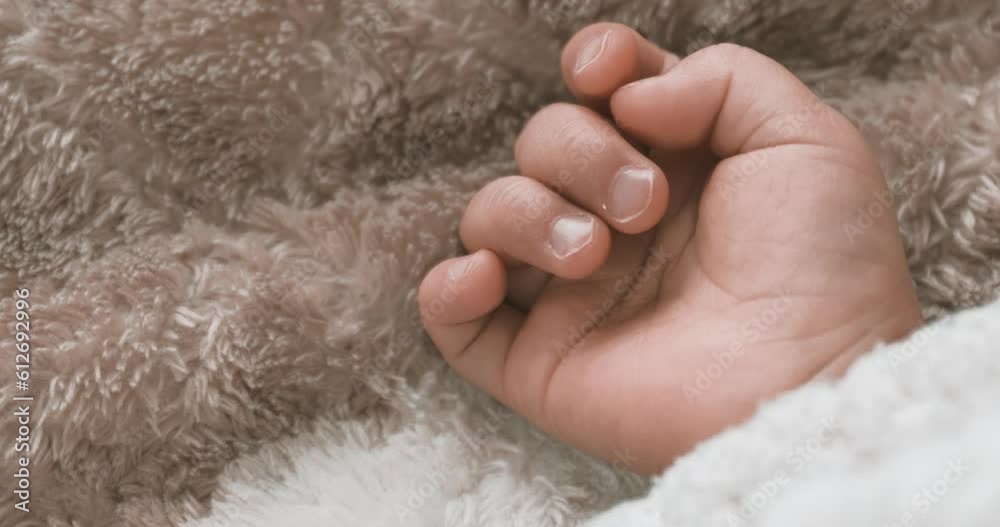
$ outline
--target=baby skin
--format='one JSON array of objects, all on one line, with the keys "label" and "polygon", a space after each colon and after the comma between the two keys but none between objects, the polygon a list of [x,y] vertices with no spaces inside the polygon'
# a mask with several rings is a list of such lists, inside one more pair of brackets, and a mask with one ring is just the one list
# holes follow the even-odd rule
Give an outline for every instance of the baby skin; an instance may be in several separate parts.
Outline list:
[{"label": "baby skin", "polygon": [[542,109],[526,124],[514,147],[519,174],[493,180],[473,197],[460,223],[460,237],[470,254],[443,262],[427,273],[418,293],[424,327],[446,360],[458,373],[551,434],[586,452],[610,460],[627,459],[628,468],[641,473],[656,473],[703,440],[749,417],[760,402],[815,379],[836,376],[877,343],[898,340],[923,323],[892,207],[858,225],[859,212],[884,201],[888,191],[878,163],[858,131],[776,61],[736,45],[712,45],[681,60],[623,25],[600,23],[581,30],[565,47],[561,62],[563,77],[578,104],[556,104]]}]

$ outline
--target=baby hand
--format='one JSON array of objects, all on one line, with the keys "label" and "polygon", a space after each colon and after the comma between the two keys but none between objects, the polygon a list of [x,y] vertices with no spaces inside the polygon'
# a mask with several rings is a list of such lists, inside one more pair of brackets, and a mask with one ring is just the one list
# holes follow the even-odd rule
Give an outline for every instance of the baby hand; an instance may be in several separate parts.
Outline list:
[{"label": "baby hand", "polygon": [[[518,139],[515,152],[520,174],[494,180],[474,196],[461,222],[461,237],[471,255],[443,262],[428,273],[418,294],[425,328],[447,361],[463,376],[549,432],[590,453],[609,459],[628,453],[637,472],[659,471],[700,441],[749,416],[759,401],[801,385],[821,373],[838,373],[876,342],[899,339],[922,323],[895,218],[879,166],[858,131],[779,64],[751,50],[732,45],[712,46],[681,60],[619,24],[596,24],[579,32],[563,50],[564,79],[581,104],[552,104],[531,119]],[[870,224],[856,225],[859,211],[880,208]]]}]

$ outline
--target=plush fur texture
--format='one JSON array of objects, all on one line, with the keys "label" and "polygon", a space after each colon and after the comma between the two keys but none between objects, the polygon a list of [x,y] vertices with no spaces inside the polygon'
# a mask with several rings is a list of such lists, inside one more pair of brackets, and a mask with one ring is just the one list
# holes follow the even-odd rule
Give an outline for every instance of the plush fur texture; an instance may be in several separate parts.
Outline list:
[{"label": "plush fur texture", "polygon": [[[513,169],[511,144],[525,118],[548,102],[566,99],[557,68],[560,45],[577,29],[597,19],[628,22],[666,47],[684,53],[718,41],[737,41],[781,60],[860,125],[878,151],[895,193],[910,262],[927,316],[932,318],[990,301],[1000,290],[1000,8],[991,0],[856,2],[817,0],[629,0],[328,1],[0,0],[0,320],[13,324],[15,287],[31,289],[32,353],[31,514],[15,511],[10,477],[0,487],[0,525],[103,526],[171,525],[211,513],[223,474],[251,499],[281,501],[299,486],[273,487],[281,479],[354,492],[316,506],[329,525],[397,523],[397,515],[375,517],[370,509],[398,504],[437,470],[449,475],[447,490],[420,506],[426,524],[479,525],[519,518],[527,525],[566,525],[644,492],[644,481],[540,436],[450,373],[420,330],[413,298],[420,276],[436,261],[459,250],[454,231],[462,208],[474,188]],[[0,400],[15,396],[13,359],[0,361]],[[17,430],[11,411],[0,417],[0,444],[13,446]],[[329,481],[289,470],[310,465],[332,468]],[[13,339],[0,337],[0,357],[14,357]],[[12,471],[18,455],[5,446],[0,459]],[[385,488],[397,501],[375,498]],[[238,486],[240,472],[255,483]]]},{"label": "plush fur texture", "polygon": [[[861,360],[841,383],[813,383],[767,404],[752,420],[700,445],[657,480],[648,496],[616,507],[586,523],[590,527],[821,526],[994,526],[1000,509],[995,498],[1000,488],[995,476],[1000,469],[1000,413],[994,404],[1000,394],[1000,357],[994,344],[1000,337],[1000,302],[923,328],[906,341],[879,350]],[[365,526],[570,526],[613,496],[623,496],[629,489],[614,486],[616,472],[625,469],[625,457],[602,472],[569,471],[573,458],[526,432],[515,441],[490,439],[493,450],[473,448],[477,430],[527,428],[501,411],[482,421],[463,414],[458,423],[441,428],[418,422],[385,436],[371,433],[367,422],[325,422],[311,433],[270,446],[227,467],[211,515],[185,523],[184,527],[297,525],[302,527]]]}]

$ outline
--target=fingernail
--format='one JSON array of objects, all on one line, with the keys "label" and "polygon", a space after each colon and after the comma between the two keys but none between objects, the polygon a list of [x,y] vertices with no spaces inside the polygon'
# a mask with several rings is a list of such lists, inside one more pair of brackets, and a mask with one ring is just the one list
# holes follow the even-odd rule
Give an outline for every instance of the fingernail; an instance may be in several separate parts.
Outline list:
[{"label": "fingernail", "polygon": [[607,201],[604,207],[610,216],[616,220],[623,223],[630,221],[641,215],[649,206],[651,202],[654,181],[656,174],[652,169],[644,167],[623,167],[613,179],[609,192]]},{"label": "fingernail", "polygon": [[454,282],[458,281],[467,275],[478,265],[479,259],[479,252],[474,253],[458,259],[453,262],[448,269],[447,276],[450,281]]},{"label": "fingernail", "polygon": [[574,70],[574,74],[578,74],[595,62],[605,50],[610,39],[612,32],[609,30],[603,34],[600,38],[594,38],[583,47],[578,56]]},{"label": "fingernail", "polygon": [[580,214],[567,214],[556,219],[552,224],[550,240],[550,245],[557,257],[566,258],[575,254],[587,246],[593,239],[595,224],[594,220],[591,216]]}]

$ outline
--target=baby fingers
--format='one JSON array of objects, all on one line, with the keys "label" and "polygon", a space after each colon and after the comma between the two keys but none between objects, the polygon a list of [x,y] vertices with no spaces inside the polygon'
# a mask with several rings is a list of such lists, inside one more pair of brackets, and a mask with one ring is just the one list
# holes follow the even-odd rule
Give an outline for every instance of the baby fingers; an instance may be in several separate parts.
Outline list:
[{"label": "baby fingers", "polygon": [[563,278],[576,279],[588,276],[600,267],[608,257],[611,241],[610,230],[599,218],[569,202],[536,180],[520,176],[509,176],[492,182],[476,194],[463,217],[460,228],[461,238],[468,250],[490,249],[510,264],[527,264]]}]

